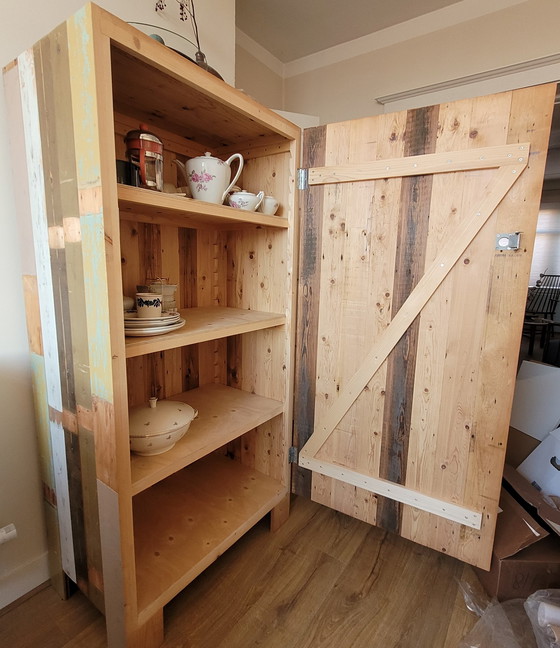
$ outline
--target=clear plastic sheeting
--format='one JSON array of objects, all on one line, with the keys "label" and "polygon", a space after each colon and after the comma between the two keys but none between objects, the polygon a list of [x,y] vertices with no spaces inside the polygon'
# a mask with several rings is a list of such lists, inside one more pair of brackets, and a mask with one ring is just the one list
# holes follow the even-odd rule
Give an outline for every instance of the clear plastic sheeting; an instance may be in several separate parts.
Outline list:
[{"label": "clear plastic sheeting", "polygon": [[479,620],[469,634],[461,642],[457,648],[538,648],[530,621],[524,608],[524,599],[514,599],[500,604],[496,603],[490,604],[484,611]]},{"label": "clear plastic sheeting", "polygon": [[525,599],[515,599],[501,604],[476,591],[467,583],[463,581],[458,584],[468,609],[479,617],[479,621],[461,642],[457,648],[538,648],[530,621],[524,606]]},{"label": "clear plastic sheeting", "polygon": [[524,607],[529,618],[536,638],[536,645],[540,648],[560,648],[560,589],[549,589],[547,590],[540,590],[531,595],[526,601]]}]

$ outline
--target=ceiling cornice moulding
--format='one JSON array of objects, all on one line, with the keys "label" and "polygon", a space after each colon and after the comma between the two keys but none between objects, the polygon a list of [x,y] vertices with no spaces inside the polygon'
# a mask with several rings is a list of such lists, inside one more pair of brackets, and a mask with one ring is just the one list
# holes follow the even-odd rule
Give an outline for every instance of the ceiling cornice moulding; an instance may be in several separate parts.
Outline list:
[{"label": "ceiling cornice moulding", "polygon": [[527,0],[463,0],[462,1],[399,24],[341,44],[293,61],[284,64],[284,77],[288,78],[313,71],[317,69],[345,61],[352,58],[394,45],[444,29],[527,2]]},{"label": "ceiling cornice moulding", "polygon": [[264,48],[239,29],[237,29],[237,44],[259,60],[276,74],[284,78],[288,78],[306,73],[393,45],[437,31],[527,2],[527,0],[463,0],[452,5],[399,24],[295,60],[284,64]]},{"label": "ceiling cornice moulding", "polygon": [[238,28],[236,28],[236,44],[260,61],[264,65],[280,77],[284,78],[285,66],[280,60]]}]

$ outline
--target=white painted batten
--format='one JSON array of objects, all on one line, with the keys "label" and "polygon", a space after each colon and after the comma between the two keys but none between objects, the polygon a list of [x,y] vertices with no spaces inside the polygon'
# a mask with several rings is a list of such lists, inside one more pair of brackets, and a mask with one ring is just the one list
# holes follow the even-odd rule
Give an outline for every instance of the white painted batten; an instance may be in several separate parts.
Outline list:
[{"label": "white painted batten", "polygon": [[480,529],[482,524],[482,514],[474,510],[435,498],[395,483],[363,474],[345,467],[328,462],[309,457],[305,455],[300,455],[299,465],[326,476],[337,479],[354,486],[414,507],[427,512],[475,529]]}]

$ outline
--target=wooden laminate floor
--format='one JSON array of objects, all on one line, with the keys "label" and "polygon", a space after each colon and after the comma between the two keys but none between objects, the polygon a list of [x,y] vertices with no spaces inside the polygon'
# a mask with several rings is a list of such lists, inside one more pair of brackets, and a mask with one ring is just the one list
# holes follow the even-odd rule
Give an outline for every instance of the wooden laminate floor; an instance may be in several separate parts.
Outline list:
[{"label": "wooden laminate floor", "polygon": [[[301,498],[294,498],[290,519],[278,532],[271,534],[264,519],[165,608],[165,648],[436,648],[455,648],[476,622],[478,618],[467,609],[458,585],[461,580],[481,591],[472,569],[452,558],[427,549]],[[48,587],[0,615],[0,647],[13,648],[102,648],[106,646],[104,619],[79,592],[62,602],[52,588]]]}]

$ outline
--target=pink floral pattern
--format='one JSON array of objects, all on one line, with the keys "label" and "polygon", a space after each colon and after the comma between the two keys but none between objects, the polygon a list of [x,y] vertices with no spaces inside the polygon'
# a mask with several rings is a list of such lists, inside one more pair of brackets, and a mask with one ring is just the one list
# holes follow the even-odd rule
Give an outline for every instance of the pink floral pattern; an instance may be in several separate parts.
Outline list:
[{"label": "pink floral pattern", "polygon": [[250,201],[237,197],[235,199],[230,202],[230,205],[235,208],[242,209],[248,207]]},{"label": "pink floral pattern", "polygon": [[192,183],[196,183],[196,190],[199,191],[203,190],[206,191],[208,190],[207,183],[211,182],[216,176],[209,173],[205,171],[201,173],[198,173],[193,170],[190,174],[190,179]]}]

